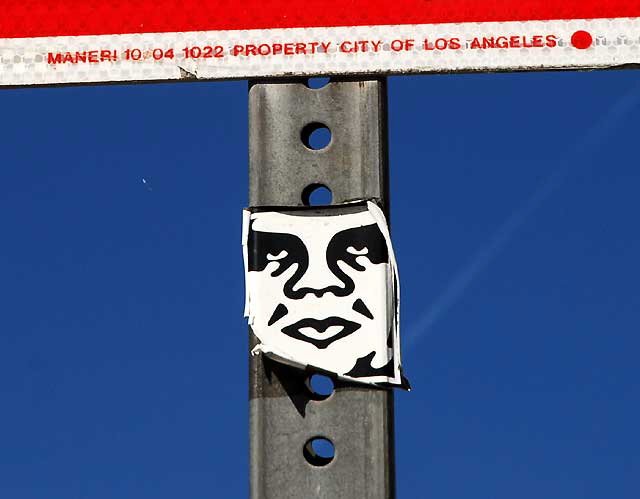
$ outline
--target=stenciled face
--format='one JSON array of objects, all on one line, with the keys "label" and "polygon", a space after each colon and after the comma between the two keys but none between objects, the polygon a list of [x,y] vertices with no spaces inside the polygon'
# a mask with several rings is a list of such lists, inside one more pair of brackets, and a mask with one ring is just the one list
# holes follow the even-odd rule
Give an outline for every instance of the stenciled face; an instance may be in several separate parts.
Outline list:
[{"label": "stenciled face", "polygon": [[323,217],[306,212],[260,212],[252,214],[248,236],[248,261],[247,284],[249,292],[252,329],[261,342],[302,363],[353,377],[380,375],[392,358],[392,350],[387,346],[390,331],[389,288],[391,273],[387,243],[370,212],[364,210]]}]

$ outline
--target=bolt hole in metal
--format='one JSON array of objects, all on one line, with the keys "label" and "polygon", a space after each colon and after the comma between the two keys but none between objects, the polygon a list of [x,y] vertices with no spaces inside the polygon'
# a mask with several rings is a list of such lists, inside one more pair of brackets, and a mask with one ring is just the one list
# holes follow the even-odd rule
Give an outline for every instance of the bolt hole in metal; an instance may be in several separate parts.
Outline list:
[{"label": "bolt hole in metal", "polygon": [[331,131],[325,124],[317,122],[312,122],[303,127],[301,134],[301,139],[303,143],[308,149],[315,150],[321,150],[325,148],[330,144],[332,137]]},{"label": "bolt hole in metal", "polygon": [[311,393],[314,400],[325,400],[333,394],[334,390],[334,384],[332,379],[327,376],[317,374],[309,376],[306,383],[307,387]]},{"label": "bolt hole in metal", "polygon": [[304,205],[307,206],[326,206],[332,204],[332,191],[324,184],[315,183],[309,185],[303,190],[301,198]]},{"label": "bolt hole in metal", "polygon": [[335,458],[335,448],[332,442],[328,438],[317,436],[319,437],[314,437],[308,440],[304,446],[303,450],[303,454],[308,463],[314,466],[320,467],[328,465]]},{"label": "bolt hole in metal", "polygon": [[306,86],[311,89],[320,89],[324,87],[330,83],[330,77],[312,77],[314,78],[309,78],[306,83]]}]

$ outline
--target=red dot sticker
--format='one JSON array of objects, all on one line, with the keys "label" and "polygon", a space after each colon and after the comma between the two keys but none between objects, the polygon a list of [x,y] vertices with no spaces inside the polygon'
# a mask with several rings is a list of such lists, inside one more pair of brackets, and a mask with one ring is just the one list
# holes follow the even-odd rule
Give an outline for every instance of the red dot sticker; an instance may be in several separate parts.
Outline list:
[{"label": "red dot sticker", "polygon": [[592,46],[593,40],[592,35],[586,31],[581,30],[574,33],[571,38],[571,42],[574,47],[578,49],[587,49]]}]

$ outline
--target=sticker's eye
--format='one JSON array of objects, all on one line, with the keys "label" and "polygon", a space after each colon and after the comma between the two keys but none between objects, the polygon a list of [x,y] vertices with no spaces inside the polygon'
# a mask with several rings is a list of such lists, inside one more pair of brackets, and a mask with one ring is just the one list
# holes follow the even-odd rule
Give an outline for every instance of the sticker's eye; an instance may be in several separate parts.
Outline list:
[{"label": "sticker's eye", "polygon": [[357,249],[353,246],[349,246],[346,250],[350,254],[359,256],[364,255],[368,255],[369,251],[368,247],[365,246],[361,249]]},{"label": "sticker's eye", "polygon": [[288,254],[289,253],[285,250],[281,250],[277,255],[272,255],[274,254],[268,253],[266,256],[267,260],[272,261],[276,261],[284,259]]}]

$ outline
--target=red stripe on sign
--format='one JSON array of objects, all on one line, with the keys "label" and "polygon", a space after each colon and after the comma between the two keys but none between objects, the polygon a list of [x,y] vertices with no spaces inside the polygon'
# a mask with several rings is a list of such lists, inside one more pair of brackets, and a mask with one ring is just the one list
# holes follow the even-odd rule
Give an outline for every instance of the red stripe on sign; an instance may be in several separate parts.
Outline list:
[{"label": "red stripe on sign", "polygon": [[366,25],[424,24],[435,23],[606,18],[623,17],[640,17],[640,0],[346,0],[308,0],[295,3],[289,0],[37,0],[3,0],[0,12],[0,38],[16,38],[50,36],[219,30]]}]

